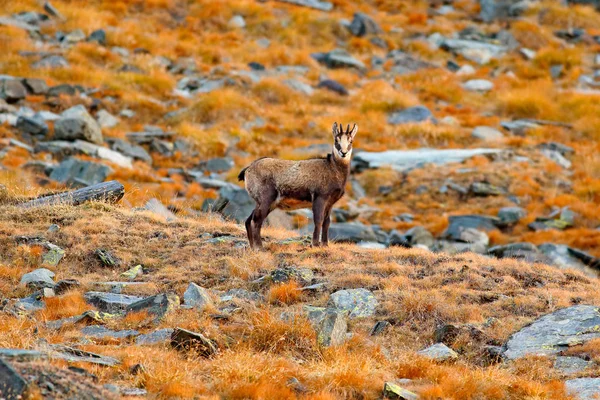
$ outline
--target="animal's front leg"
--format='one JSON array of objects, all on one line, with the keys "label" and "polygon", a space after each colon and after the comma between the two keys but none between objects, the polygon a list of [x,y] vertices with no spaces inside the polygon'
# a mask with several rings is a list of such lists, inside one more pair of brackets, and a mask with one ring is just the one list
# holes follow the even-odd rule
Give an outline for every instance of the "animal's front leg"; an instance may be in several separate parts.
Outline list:
[{"label": "animal's front leg", "polygon": [[314,229],[312,241],[312,245],[315,247],[318,247],[320,243],[322,229],[323,227],[325,215],[325,202],[322,198],[318,197],[313,200],[313,213]]},{"label": "animal's front leg", "polygon": [[322,232],[321,236],[322,236],[321,244],[324,246],[328,246],[328,233],[330,225],[330,220],[331,208],[333,207],[328,207],[325,212],[324,222],[323,223]]}]

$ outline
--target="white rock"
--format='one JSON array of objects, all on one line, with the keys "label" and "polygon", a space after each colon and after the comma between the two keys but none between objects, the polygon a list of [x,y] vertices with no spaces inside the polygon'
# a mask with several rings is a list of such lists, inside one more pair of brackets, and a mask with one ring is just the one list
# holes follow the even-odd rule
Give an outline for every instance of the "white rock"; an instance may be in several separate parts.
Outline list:
[{"label": "white rock", "polygon": [[472,137],[483,140],[490,141],[501,139],[505,136],[502,133],[496,129],[490,127],[484,126],[479,126],[474,128],[472,132]]},{"label": "white rock", "polygon": [[96,118],[99,124],[102,128],[112,128],[116,126],[120,122],[119,119],[114,116],[107,111],[105,110],[101,110],[96,114]]},{"label": "white rock", "polygon": [[483,92],[487,92],[493,89],[494,85],[491,81],[486,80],[482,79],[472,79],[463,84],[463,88],[469,91]]},{"label": "white rock", "polygon": [[231,28],[244,28],[246,25],[245,19],[241,16],[240,15],[236,15],[229,20],[228,25]]}]

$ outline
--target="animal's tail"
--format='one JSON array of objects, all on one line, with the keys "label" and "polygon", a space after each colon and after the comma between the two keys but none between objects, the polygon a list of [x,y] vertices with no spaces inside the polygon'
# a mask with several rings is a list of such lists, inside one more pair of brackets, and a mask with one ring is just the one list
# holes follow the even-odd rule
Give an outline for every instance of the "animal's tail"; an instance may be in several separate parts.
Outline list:
[{"label": "animal's tail", "polygon": [[248,167],[244,167],[240,172],[238,176],[238,180],[241,181],[245,181],[245,174]]}]

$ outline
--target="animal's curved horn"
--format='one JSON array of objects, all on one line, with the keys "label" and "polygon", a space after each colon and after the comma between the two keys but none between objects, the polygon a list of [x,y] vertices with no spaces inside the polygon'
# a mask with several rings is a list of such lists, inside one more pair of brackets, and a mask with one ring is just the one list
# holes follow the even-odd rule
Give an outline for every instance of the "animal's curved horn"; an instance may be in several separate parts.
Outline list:
[{"label": "animal's curved horn", "polygon": [[343,126],[340,122],[339,127],[339,134],[343,134]]}]

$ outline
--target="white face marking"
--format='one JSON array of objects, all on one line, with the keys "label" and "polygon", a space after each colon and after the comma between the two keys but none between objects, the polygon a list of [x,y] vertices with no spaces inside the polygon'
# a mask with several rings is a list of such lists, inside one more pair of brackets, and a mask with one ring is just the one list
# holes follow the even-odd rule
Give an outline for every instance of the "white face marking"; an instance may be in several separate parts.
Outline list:
[{"label": "white face marking", "polygon": [[346,161],[350,161],[352,153],[351,143],[347,135],[343,135],[337,138],[336,142],[338,146],[334,145],[334,150],[336,154],[341,160]]}]

